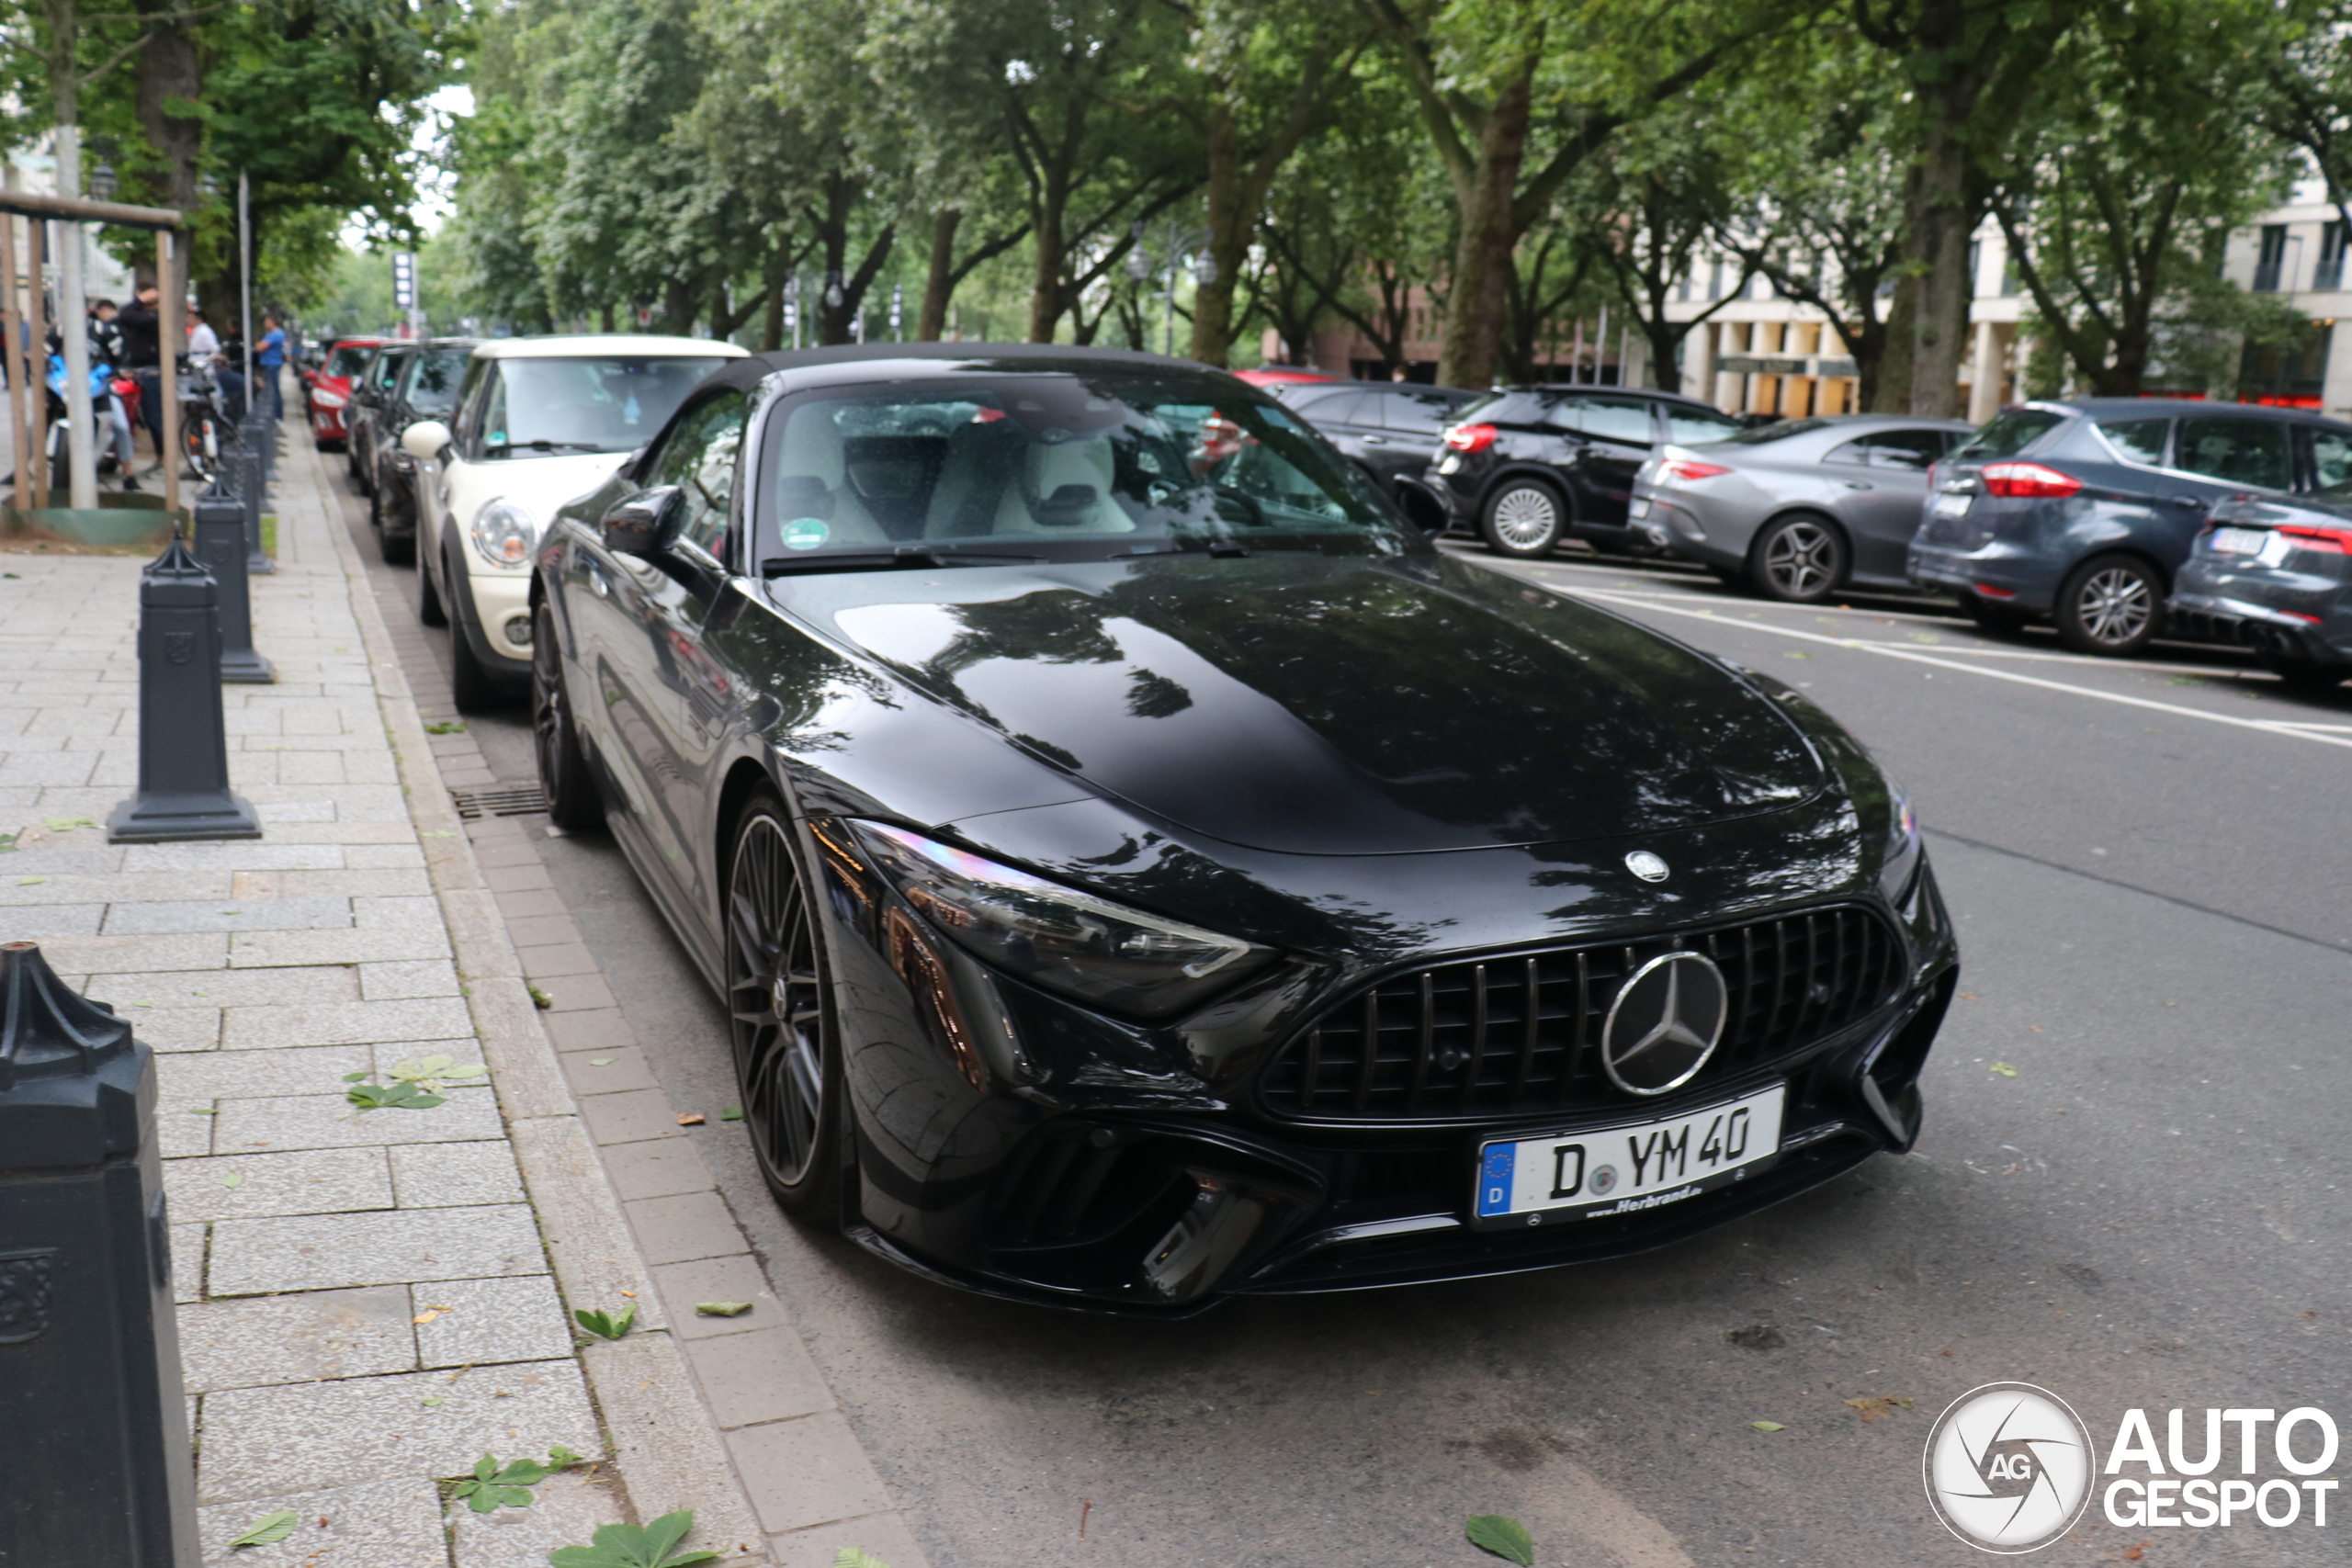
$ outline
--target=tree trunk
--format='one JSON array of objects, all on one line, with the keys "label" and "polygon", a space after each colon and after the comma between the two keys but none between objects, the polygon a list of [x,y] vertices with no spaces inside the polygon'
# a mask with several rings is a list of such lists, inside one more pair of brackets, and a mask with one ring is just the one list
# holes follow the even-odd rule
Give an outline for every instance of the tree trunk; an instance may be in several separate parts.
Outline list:
[{"label": "tree trunk", "polygon": [[671,335],[686,336],[691,334],[696,315],[692,288],[683,279],[673,278],[666,281],[664,287],[663,333]]},{"label": "tree trunk", "polygon": [[602,307],[600,318],[600,331],[608,334],[616,332],[616,307],[608,301]]},{"label": "tree trunk", "polygon": [[195,114],[173,111],[175,102],[184,112],[201,100],[202,73],[195,41],[178,0],[138,0],[137,9],[142,17],[178,14],[171,22],[148,21],[148,39],[136,57],[136,114],[143,133],[164,165],[159,205],[187,212],[198,206],[198,160],[201,148],[204,123]]},{"label": "tree trunk", "polygon": [[[1900,414],[1911,412],[1912,366],[1914,359],[1914,324],[1920,290],[1918,278],[1907,272],[1899,277],[1885,318],[1884,348],[1864,403],[1867,412]],[[1862,367],[1858,358],[1858,377]]]},{"label": "tree trunk", "polygon": [[1960,413],[1958,371],[1967,345],[1967,319],[1973,294],[1967,253],[1977,210],[1969,197],[1970,153],[1966,139],[1982,87],[1980,73],[1962,70],[1922,89],[1927,123],[1924,144],[1912,175],[1906,204],[1907,255],[1918,281],[1909,327],[1908,412],[1921,417],[1951,418]]},{"label": "tree trunk", "polygon": [[784,294],[781,280],[770,280],[766,288],[761,343],[762,352],[777,352],[783,347],[784,331]]},{"label": "tree trunk", "polygon": [[1249,188],[1255,183],[1246,177],[1234,107],[1230,97],[1220,94],[1211,107],[1205,128],[1207,254],[1215,271],[1211,277],[1195,288],[1189,357],[1225,369],[1230,360],[1235,287],[1257,226],[1258,207],[1263,192]]},{"label": "tree trunk", "polygon": [[925,288],[915,338],[919,341],[938,341],[944,336],[955,285],[955,239],[964,215],[960,207],[943,207],[934,214],[931,251]]},{"label": "tree trunk", "polygon": [[1503,87],[1479,139],[1476,164],[1468,187],[1460,193],[1462,226],[1453,273],[1455,282],[1439,373],[1441,383],[1476,390],[1492,384],[1505,326],[1513,241],[1513,202],[1524,157],[1531,118],[1532,59],[1521,73]]},{"label": "tree trunk", "polygon": [[1062,241],[1066,197],[1058,180],[1048,175],[1047,185],[1034,206],[1034,267],[1027,338],[1031,343],[1052,343],[1063,310],[1061,275],[1063,262]]}]

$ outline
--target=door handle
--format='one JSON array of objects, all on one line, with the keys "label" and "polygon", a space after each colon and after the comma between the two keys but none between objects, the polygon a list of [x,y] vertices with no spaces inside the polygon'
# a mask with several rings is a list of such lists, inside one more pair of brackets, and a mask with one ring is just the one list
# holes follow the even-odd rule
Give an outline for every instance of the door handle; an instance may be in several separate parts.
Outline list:
[{"label": "door handle", "polygon": [[1360,437],[1363,444],[1368,446],[1385,446],[1389,444],[1388,439],[1383,436],[1367,434]]},{"label": "door handle", "polygon": [[1867,491],[1874,490],[1874,485],[1869,482],[1848,479],[1840,482],[1849,490]]},{"label": "door handle", "polygon": [[2206,498],[2187,494],[2174,494],[2165,498],[2174,505],[2203,509],[2212,504]]}]

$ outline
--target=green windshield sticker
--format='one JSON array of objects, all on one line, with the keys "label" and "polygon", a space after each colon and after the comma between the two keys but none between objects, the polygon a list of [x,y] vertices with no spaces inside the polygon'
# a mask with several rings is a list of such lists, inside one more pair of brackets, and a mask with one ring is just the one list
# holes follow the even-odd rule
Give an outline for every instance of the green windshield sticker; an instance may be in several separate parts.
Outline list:
[{"label": "green windshield sticker", "polygon": [[830,530],[825,523],[818,519],[804,517],[789,522],[783,530],[783,541],[786,548],[798,550],[812,549],[823,544],[829,536]]}]

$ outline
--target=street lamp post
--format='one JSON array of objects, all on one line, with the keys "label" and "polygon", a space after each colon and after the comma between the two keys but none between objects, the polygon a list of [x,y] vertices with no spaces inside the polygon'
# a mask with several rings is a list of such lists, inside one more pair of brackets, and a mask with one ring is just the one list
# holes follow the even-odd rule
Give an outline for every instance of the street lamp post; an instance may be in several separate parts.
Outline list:
[{"label": "street lamp post", "polygon": [[1156,248],[1146,237],[1146,225],[1139,220],[1130,228],[1133,245],[1125,264],[1129,277],[1139,284],[1158,275],[1163,281],[1164,353],[1172,358],[1175,319],[1174,298],[1180,271],[1189,271],[1197,284],[1204,287],[1216,280],[1216,265],[1208,249],[1213,232],[1205,228],[1184,228],[1171,221]]}]

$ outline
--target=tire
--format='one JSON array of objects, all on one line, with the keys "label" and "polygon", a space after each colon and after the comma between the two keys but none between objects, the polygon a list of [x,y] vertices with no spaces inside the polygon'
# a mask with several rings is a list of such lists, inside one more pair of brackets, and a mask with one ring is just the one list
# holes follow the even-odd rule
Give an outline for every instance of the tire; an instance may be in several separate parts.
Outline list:
[{"label": "tire", "polygon": [[2069,573],[2060,591],[2052,616],[2062,643],[2075,651],[2102,657],[2132,657],[2142,653],[2159,631],[2165,587],[2153,568],[2131,556],[2105,556],[2086,560]]},{"label": "tire", "polygon": [[415,539],[413,523],[409,534],[396,536],[389,528],[384,518],[380,494],[372,492],[369,499],[369,521],[376,533],[380,556],[387,565],[401,566],[413,564],[415,558]]},{"label": "tire", "polygon": [[428,627],[440,627],[447,625],[447,615],[428,567],[421,560],[418,565],[418,582],[417,614],[420,623]]},{"label": "tire", "polygon": [[837,1100],[841,1058],[827,1002],[825,971],[805,884],[797,869],[786,812],[781,800],[764,789],[749,802],[736,827],[728,872],[725,944],[731,1042],[745,1123],[763,1176],[779,1206],[797,1218],[837,1218],[840,1168]]},{"label": "tire", "polygon": [[2290,690],[2310,694],[2328,694],[2336,691],[2347,677],[2352,677],[2352,665],[2324,664],[2264,651],[2257,656],[2262,666]]},{"label": "tire", "polygon": [[1807,513],[1778,519],[1760,532],[1751,546],[1749,581],[1758,595],[1782,603],[1811,604],[1825,602],[1843,584],[1850,566],[1850,550],[1842,530],[1826,518]]},{"label": "tire", "polygon": [[1479,530],[1488,550],[1510,558],[1531,559],[1549,556],[1566,536],[1569,518],[1567,506],[1559,490],[1544,480],[1521,478],[1508,480],[1489,495],[1481,509]]},{"label": "tire", "polygon": [[535,610],[531,709],[536,757],[542,788],[553,824],[571,832],[604,827],[603,807],[570,710],[553,613],[544,600]]},{"label": "tire", "polygon": [[461,713],[481,713],[503,705],[505,694],[474,651],[459,613],[447,614],[451,650],[451,690],[453,705]]}]

